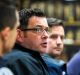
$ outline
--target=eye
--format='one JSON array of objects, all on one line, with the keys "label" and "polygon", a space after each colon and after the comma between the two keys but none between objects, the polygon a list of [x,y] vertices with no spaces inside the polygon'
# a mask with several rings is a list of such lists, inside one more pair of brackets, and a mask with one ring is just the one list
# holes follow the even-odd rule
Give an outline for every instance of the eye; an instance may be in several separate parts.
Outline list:
[{"label": "eye", "polygon": [[50,35],[51,40],[52,39],[56,39],[57,37],[57,35]]},{"label": "eye", "polygon": [[65,37],[63,36],[61,36],[61,38],[63,41]]},{"label": "eye", "polygon": [[45,31],[48,32],[49,32],[49,28],[45,28]]},{"label": "eye", "polygon": [[41,28],[35,28],[36,33],[37,32],[41,32]]}]

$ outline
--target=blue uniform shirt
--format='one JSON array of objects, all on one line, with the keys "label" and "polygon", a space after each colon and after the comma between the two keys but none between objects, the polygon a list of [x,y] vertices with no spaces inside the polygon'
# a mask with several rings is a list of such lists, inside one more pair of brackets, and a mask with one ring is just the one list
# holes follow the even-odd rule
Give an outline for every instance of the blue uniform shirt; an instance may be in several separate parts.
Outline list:
[{"label": "blue uniform shirt", "polygon": [[67,65],[67,69],[68,75],[80,75],[80,51],[77,53],[76,53],[68,63]]}]

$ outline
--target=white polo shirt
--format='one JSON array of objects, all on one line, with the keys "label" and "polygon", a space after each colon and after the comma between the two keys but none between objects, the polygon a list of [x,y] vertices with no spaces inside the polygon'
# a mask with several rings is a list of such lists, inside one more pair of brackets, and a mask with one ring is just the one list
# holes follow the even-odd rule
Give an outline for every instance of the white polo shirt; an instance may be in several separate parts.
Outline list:
[{"label": "white polo shirt", "polygon": [[5,67],[1,67],[3,68],[0,68],[0,75],[14,75],[9,68]]}]

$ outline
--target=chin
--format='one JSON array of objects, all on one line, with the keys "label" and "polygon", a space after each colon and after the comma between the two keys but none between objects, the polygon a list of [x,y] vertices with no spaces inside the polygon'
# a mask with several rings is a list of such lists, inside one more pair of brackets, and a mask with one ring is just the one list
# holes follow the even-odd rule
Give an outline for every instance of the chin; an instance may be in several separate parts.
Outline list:
[{"label": "chin", "polygon": [[39,52],[42,54],[43,54],[47,53],[45,49],[43,49]]},{"label": "chin", "polygon": [[41,52],[39,53],[44,53],[42,54],[47,53],[47,51],[48,47],[44,46],[46,47],[43,46],[41,46],[37,49]]},{"label": "chin", "polygon": [[56,55],[58,56],[62,53],[60,52],[53,52],[53,55]]},{"label": "chin", "polygon": [[55,53],[55,55],[60,56],[62,54],[60,53]]}]

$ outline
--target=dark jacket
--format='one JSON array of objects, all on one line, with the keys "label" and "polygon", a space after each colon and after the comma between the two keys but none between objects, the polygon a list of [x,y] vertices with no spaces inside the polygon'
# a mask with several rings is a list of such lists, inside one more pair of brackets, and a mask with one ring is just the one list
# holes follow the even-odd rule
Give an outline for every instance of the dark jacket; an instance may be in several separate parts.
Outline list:
[{"label": "dark jacket", "polygon": [[1,56],[0,59],[0,68],[5,66],[5,62]]},{"label": "dark jacket", "polygon": [[17,44],[16,44],[13,50],[13,52],[12,52],[4,57],[4,58],[7,62],[6,63],[7,68],[8,67],[13,71],[14,75],[48,75],[48,69],[42,58],[38,52],[28,49],[25,48]]},{"label": "dark jacket", "polygon": [[66,64],[63,63],[63,62],[59,64],[58,62],[48,55],[47,54],[45,55],[46,54],[42,55],[43,58],[49,69],[50,75],[67,75],[66,68]]},{"label": "dark jacket", "polygon": [[0,75],[13,75],[13,74],[10,69],[6,67],[6,61],[2,59],[4,58],[0,57]]}]

